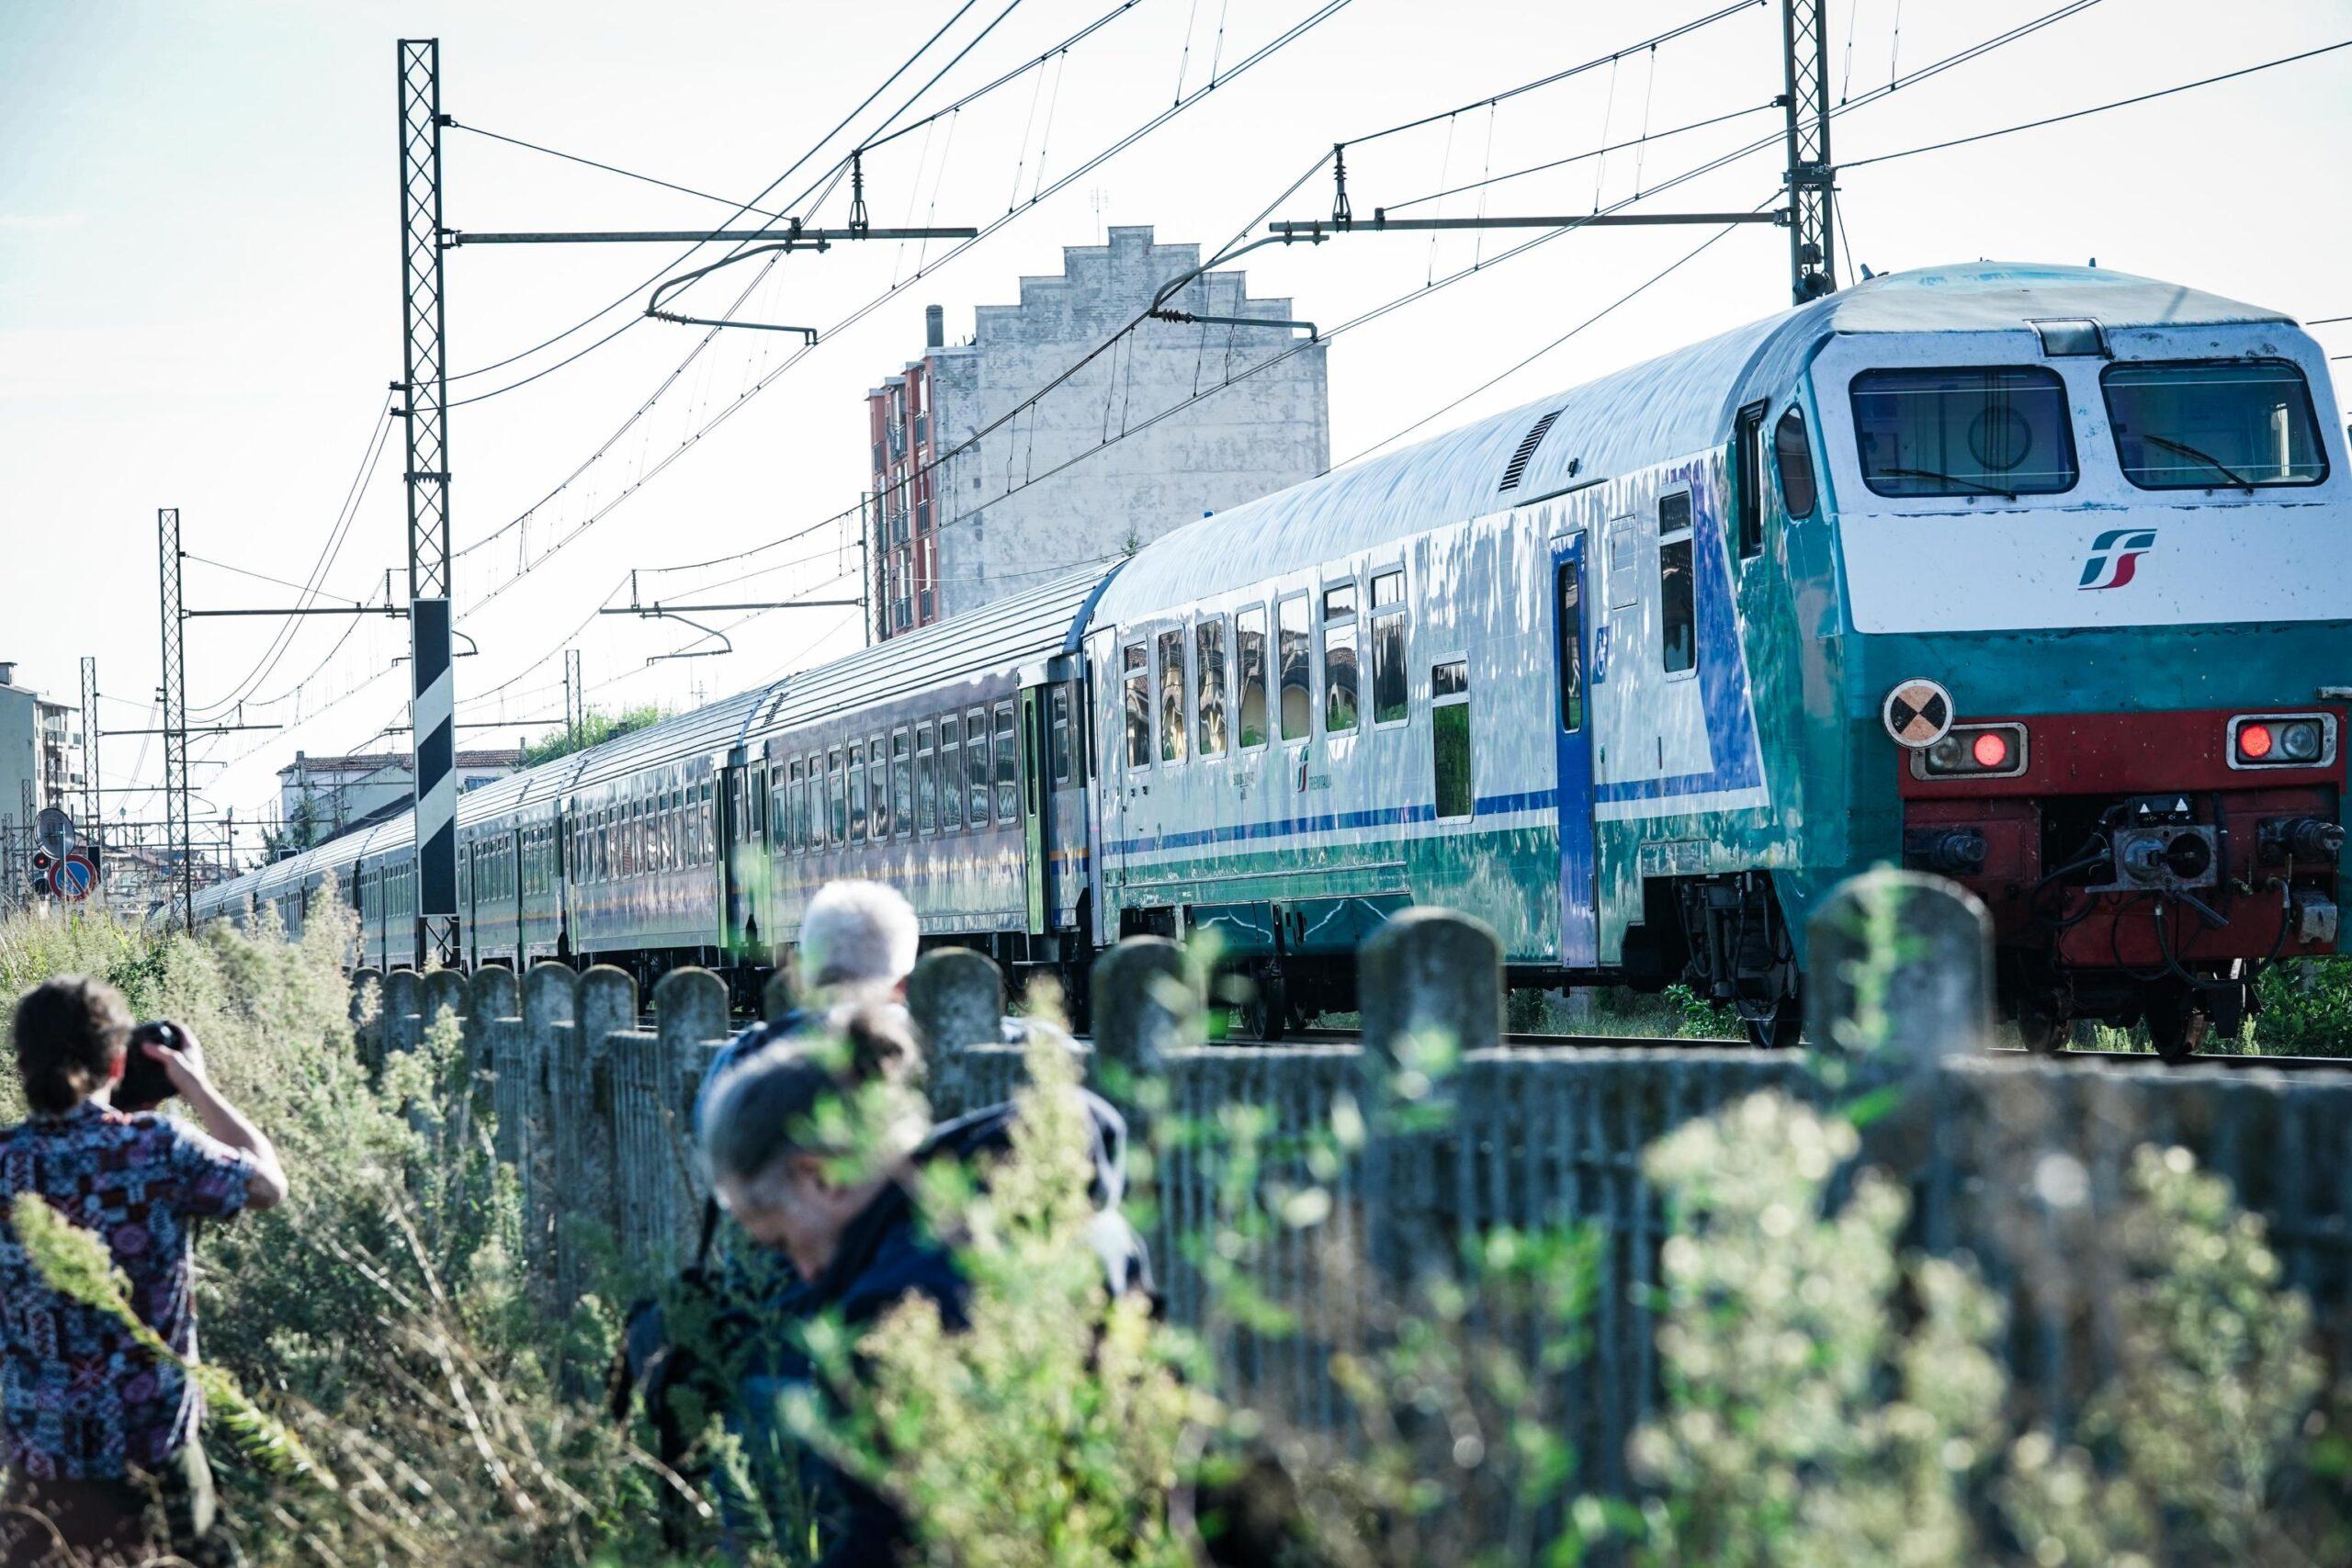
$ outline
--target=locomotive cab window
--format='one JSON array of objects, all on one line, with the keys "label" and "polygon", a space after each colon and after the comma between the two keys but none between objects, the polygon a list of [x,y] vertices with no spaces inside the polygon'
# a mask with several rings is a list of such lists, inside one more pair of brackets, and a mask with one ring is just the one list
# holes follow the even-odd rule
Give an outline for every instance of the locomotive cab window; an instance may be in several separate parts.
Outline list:
[{"label": "locomotive cab window", "polygon": [[1736,507],[1738,550],[1742,559],[1761,555],[1764,542],[1764,473],[1762,429],[1768,405],[1760,400],[1742,407],[1736,418],[1735,496]]},{"label": "locomotive cab window", "polygon": [[1305,739],[1310,731],[1313,699],[1309,646],[1308,600],[1303,593],[1280,601],[1278,607],[1278,643],[1281,733],[1284,741]]},{"label": "locomotive cab window", "polygon": [[1324,728],[1327,734],[1352,733],[1357,728],[1359,705],[1359,674],[1357,655],[1356,590],[1352,582],[1326,588],[1323,594]]},{"label": "locomotive cab window", "polygon": [[1185,634],[1182,627],[1159,633],[1157,643],[1159,681],[1159,759],[1164,763],[1180,763],[1187,759]]},{"label": "locomotive cab window", "polygon": [[1243,750],[1264,747],[1270,739],[1267,648],[1267,615],[1263,607],[1253,607],[1238,612],[1235,617],[1237,688],[1238,693],[1238,745]]},{"label": "locomotive cab window", "polygon": [[1145,645],[1137,644],[1125,648],[1123,656],[1126,766],[1131,769],[1147,768],[1150,762],[1150,707],[1148,654]]},{"label": "locomotive cab window", "polygon": [[2120,466],[2133,485],[2151,490],[2307,486],[2324,480],[2328,470],[2302,372],[2290,362],[2120,363],[2107,367],[2100,378]]},{"label": "locomotive cab window", "polygon": [[2064,384],[2057,373],[2041,366],[1869,369],[1853,378],[1850,396],[1863,480],[1875,494],[1899,498],[1931,496],[2014,496],[2064,491],[2075,485],[2077,468]]},{"label": "locomotive cab window", "polygon": [[1475,806],[1467,664],[1465,660],[1453,660],[1431,666],[1432,759],[1436,817],[1441,820],[1467,818],[1474,815]]},{"label": "locomotive cab window", "polygon": [[1403,570],[1397,569],[1375,573],[1371,580],[1371,617],[1368,640],[1371,659],[1373,716],[1375,728],[1401,723],[1409,717],[1408,672],[1406,661],[1406,616]]},{"label": "locomotive cab window", "polygon": [[1662,669],[1670,675],[1693,671],[1696,665],[1694,557],[1690,499],[1686,491],[1662,496],[1658,502],[1660,615]]},{"label": "locomotive cab window", "polygon": [[1804,416],[1800,408],[1792,404],[1775,424],[1773,440],[1774,455],[1784,508],[1792,520],[1811,517],[1817,499],[1814,466]]}]

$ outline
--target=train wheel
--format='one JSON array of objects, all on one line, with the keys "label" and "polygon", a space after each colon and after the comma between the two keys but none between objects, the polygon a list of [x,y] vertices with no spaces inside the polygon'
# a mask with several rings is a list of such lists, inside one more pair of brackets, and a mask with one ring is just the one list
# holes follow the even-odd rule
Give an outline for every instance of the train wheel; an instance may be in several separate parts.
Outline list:
[{"label": "train wheel", "polygon": [[1241,1026],[1262,1043],[1272,1043],[1283,1039],[1290,1021],[1286,984],[1279,967],[1270,967],[1255,973],[1252,996],[1239,1010]]},{"label": "train wheel", "polygon": [[1767,1017],[1742,1019],[1751,1045],[1763,1049],[1790,1049],[1799,1044],[1802,1037],[1804,1009],[1801,994],[1781,996]]},{"label": "train wheel", "polygon": [[2073,1020],[2069,1013],[2044,998],[2020,999],[2016,1019],[2016,1025],[2022,1045],[2027,1052],[2037,1055],[2053,1054],[2067,1044],[2072,1038]]},{"label": "train wheel", "polygon": [[2202,1049],[2211,1031],[2211,1015],[2195,1006],[2185,987],[2167,987],[2149,992],[2143,1007],[2143,1018],[2155,1053],[2165,1062],[2177,1063],[2188,1060]]}]

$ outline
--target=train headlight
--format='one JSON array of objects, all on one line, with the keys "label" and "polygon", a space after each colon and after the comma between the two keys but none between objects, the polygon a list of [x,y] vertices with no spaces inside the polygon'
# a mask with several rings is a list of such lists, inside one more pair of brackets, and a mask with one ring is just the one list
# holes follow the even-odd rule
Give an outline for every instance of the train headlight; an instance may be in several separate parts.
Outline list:
[{"label": "train headlight", "polygon": [[2228,754],[2231,766],[2240,768],[2324,766],[2333,761],[2335,747],[2335,716],[2325,714],[2290,714],[2273,716],[2241,716],[2232,719]]},{"label": "train headlight", "polygon": [[2017,777],[2027,770],[2027,731],[2021,724],[1957,726],[1936,742],[1913,755],[1914,777],[1934,779]]}]

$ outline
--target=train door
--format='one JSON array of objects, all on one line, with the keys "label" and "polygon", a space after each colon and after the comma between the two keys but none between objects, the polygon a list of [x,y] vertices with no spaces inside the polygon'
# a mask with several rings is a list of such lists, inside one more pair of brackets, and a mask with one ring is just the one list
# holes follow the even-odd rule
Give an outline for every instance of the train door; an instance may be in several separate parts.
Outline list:
[{"label": "train door", "polygon": [[720,798],[719,842],[725,852],[717,856],[720,866],[724,939],[730,960],[749,953],[752,918],[750,893],[752,874],[749,863],[763,852],[747,829],[752,818],[752,795],[755,784],[741,751],[730,756],[725,769]]},{"label": "train door", "polygon": [[1020,692],[1020,728],[1022,760],[1022,805],[1024,866],[1026,931],[1033,936],[1042,935],[1046,929],[1046,815],[1044,804],[1048,771],[1041,688],[1028,687]]},{"label": "train door", "polygon": [[1586,535],[1580,532],[1553,540],[1554,647],[1557,699],[1555,711],[1556,807],[1560,851],[1560,957],[1564,968],[1591,968],[1598,964],[1597,869],[1592,810],[1593,780],[1591,729],[1588,716],[1588,664]]}]

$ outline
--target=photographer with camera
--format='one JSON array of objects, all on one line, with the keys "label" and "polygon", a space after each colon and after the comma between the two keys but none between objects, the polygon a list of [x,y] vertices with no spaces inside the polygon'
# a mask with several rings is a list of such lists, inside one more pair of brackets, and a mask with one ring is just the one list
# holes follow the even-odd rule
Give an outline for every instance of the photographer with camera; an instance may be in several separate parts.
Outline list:
[{"label": "photographer with camera", "polygon": [[[212,1087],[198,1041],[179,1024],[133,1025],[122,997],[99,980],[66,975],[28,991],[14,1010],[14,1046],[29,1116],[0,1132],[0,1205],[32,1193],[105,1242],[140,1317],[183,1359],[198,1355],[191,1274],[193,1222],[275,1206],[287,1195],[287,1179],[270,1142]],[[0,1223],[0,1427],[8,1475],[0,1501],[0,1562],[139,1561],[172,1555],[198,1564],[235,1560],[220,1534],[210,1473],[198,1440],[201,1394],[178,1364],[158,1361],[113,1319],[51,1291],[11,1227]],[[203,1124],[116,1107],[132,1050],[164,1081],[130,1089],[142,1101],[177,1093]]]}]

